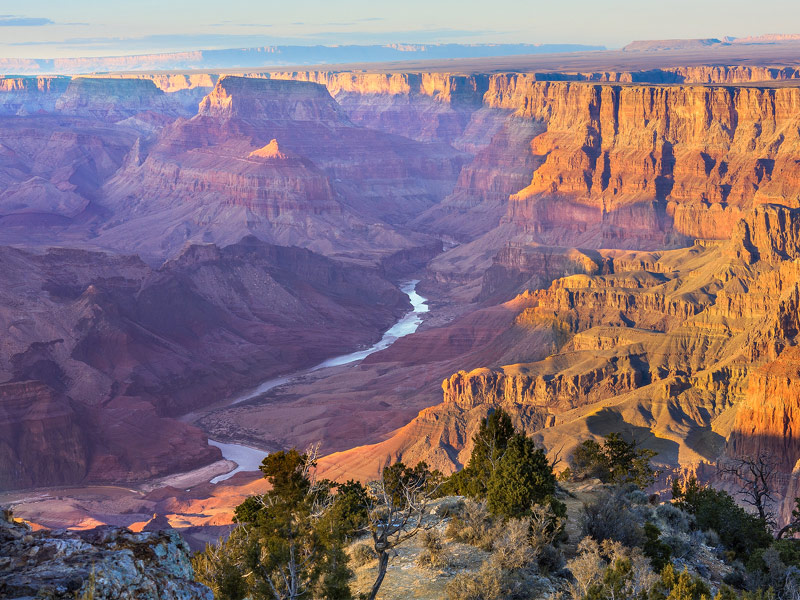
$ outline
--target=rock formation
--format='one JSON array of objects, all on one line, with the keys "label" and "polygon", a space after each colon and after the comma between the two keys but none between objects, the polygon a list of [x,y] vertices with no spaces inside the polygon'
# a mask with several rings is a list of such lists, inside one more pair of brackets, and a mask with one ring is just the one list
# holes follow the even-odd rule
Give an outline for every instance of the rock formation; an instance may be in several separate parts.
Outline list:
[{"label": "rock formation", "polygon": [[[100,243],[135,248],[147,254],[173,252],[188,240],[232,241],[250,233],[274,243],[305,246],[328,254],[347,253],[360,259],[371,252],[378,257],[413,246],[430,244],[430,239],[418,234],[400,233],[390,225],[412,219],[451,189],[463,160],[461,153],[440,144],[424,144],[355,126],[323,86],[311,83],[223,76],[200,105],[198,114],[189,121],[178,121],[164,130],[149,150],[107,182],[103,203],[121,219],[105,226]],[[291,158],[282,161],[266,160],[256,150],[277,139],[282,152]],[[161,232],[152,231],[153,222],[158,222]]]},{"label": "rock formation", "polygon": [[133,533],[127,530],[107,527],[82,532],[33,530],[23,523],[16,522],[5,509],[0,519],[0,595],[10,600],[37,597],[70,600],[84,595],[100,600],[214,600],[210,589],[194,581],[188,546],[175,531]]},{"label": "rock formation", "polygon": [[566,456],[581,439],[623,430],[659,452],[658,461],[668,468],[714,462],[722,455],[747,456],[764,450],[780,461],[781,494],[788,498],[782,517],[788,517],[797,488],[796,463],[795,351],[800,324],[797,318],[800,277],[798,265],[800,211],[768,204],[757,208],[736,228],[739,233],[726,243],[697,244],[684,249],[655,252],[602,251],[584,256],[581,273],[556,279],[549,288],[520,295],[515,325],[531,332],[551,331],[552,351],[544,360],[456,372],[442,382],[443,404],[422,411],[416,419],[385,442],[326,457],[320,464],[326,472],[371,477],[386,457],[411,463],[424,459],[437,468],[451,470],[463,465],[471,450],[470,439],[480,418],[497,405],[510,412],[519,426],[537,437],[552,452]]},{"label": "rock formation", "polygon": [[[205,74],[140,74],[73,78],[3,78],[0,83],[0,308],[0,470],[0,487],[138,480],[205,465],[219,457],[199,429],[173,419],[204,407],[217,408],[198,421],[207,433],[271,448],[325,441],[325,469],[334,476],[372,477],[387,459],[424,460],[446,471],[463,465],[477,419],[499,405],[553,451],[610,431],[624,430],[657,450],[664,467],[695,465],[764,448],[781,457],[782,489],[795,494],[793,383],[800,231],[800,136],[800,69],[755,59],[736,65],[647,63],[646,52],[625,52],[637,66],[567,59],[559,68],[413,72],[255,71],[244,76]],[[217,402],[262,381],[374,342],[409,306],[392,283],[412,272],[436,310],[421,331],[350,369],[311,375],[270,393],[269,400],[218,408]]]},{"label": "rock formation", "polygon": [[78,77],[71,80],[63,95],[56,101],[55,108],[58,112],[69,115],[94,117],[103,120],[117,121],[147,111],[176,116],[180,113],[177,106],[152,81],[135,79],[101,78]]}]

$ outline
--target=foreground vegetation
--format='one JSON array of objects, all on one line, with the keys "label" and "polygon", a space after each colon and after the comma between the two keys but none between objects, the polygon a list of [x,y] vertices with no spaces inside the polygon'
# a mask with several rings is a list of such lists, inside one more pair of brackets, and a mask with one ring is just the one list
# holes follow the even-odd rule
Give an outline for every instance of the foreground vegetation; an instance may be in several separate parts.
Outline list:
[{"label": "foreground vegetation", "polygon": [[[313,479],[315,452],[278,452],[266,458],[261,468],[273,488],[262,496],[251,497],[236,509],[236,527],[229,539],[196,555],[193,560],[197,579],[212,588],[218,600],[278,600],[406,597],[426,581],[442,579],[435,596],[453,600],[550,599],[608,600],[800,600],[800,540],[778,539],[764,505],[754,515],[744,510],[729,493],[699,484],[694,477],[674,484],[670,503],[642,491],[654,481],[651,452],[613,433],[600,442],[589,440],[580,445],[558,479],[543,450],[514,428],[507,414],[499,409],[484,420],[475,438],[472,456],[466,468],[446,479],[422,463],[412,468],[399,463],[386,468],[381,479],[366,486],[353,481],[341,484]],[[383,594],[387,577],[405,577],[403,592],[391,581]],[[390,570],[391,561],[403,561],[403,571]],[[794,532],[791,526],[781,531],[781,536]]]}]

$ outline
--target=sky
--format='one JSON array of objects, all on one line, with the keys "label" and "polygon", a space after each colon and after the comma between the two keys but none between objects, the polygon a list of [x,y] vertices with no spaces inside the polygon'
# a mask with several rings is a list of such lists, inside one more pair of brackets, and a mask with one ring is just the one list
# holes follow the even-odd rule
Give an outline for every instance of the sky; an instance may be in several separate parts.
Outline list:
[{"label": "sky", "polygon": [[410,43],[577,43],[620,47],[633,40],[758,35],[768,33],[800,33],[800,9],[796,0],[537,0],[282,0],[0,0],[0,57],[24,57],[39,58],[116,55],[290,44],[306,45]]}]

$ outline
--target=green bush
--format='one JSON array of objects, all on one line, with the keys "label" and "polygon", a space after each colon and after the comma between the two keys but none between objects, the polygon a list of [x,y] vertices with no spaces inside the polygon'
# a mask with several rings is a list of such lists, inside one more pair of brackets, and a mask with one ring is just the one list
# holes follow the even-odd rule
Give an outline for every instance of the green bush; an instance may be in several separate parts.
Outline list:
[{"label": "green bush", "polygon": [[656,474],[649,461],[656,455],[652,450],[639,448],[636,441],[626,442],[619,433],[610,433],[604,437],[602,445],[593,440],[586,440],[577,447],[572,458],[572,472],[574,477],[579,478],[595,477],[606,483],[619,484],[632,483],[641,488],[645,488],[652,483]]},{"label": "green bush", "polygon": [[518,517],[529,514],[532,506],[542,502],[555,493],[555,477],[544,451],[536,446],[533,440],[521,434],[515,434],[509,441],[507,447],[489,481],[487,492],[487,505],[490,513],[506,518]]},{"label": "green bush", "polygon": [[643,529],[645,541],[642,547],[645,555],[649,558],[654,569],[659,573],[669,562],[672,554],[671,547],[660,540],[661,532],[657,526],[652,523],[646,522]]},{"label": "green bush", "polygon": [[756,549],[768,547],[773,542],[767,524],[756,516],[746,512],[727,492],[698,484],[695,477],[688,480],[683,488],[676,482],[673,486],[673,496],[677,501],[677,505],[694,516],[697,527],[701,530],[711,529],[716,532],[725,548],[733,552],[735,557],[749,557]]},{"label": "green bush", "polygon": [[478,499],[486,498],[489,483],[495,466],[505,452],[509,442],[516,433],[510,417],[506,412],[499,408],[483,419],[478,431],[473,437],[473,449],[468,463],[466,467],[449,478],[442,487],[442,494],[462,495]]}]

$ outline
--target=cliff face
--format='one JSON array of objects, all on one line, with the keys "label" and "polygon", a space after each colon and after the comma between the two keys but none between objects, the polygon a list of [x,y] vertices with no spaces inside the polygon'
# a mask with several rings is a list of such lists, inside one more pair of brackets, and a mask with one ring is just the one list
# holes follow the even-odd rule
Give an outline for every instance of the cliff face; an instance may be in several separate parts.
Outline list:
[{"label": "cliff face", "polygon": [[0,217],[16,216],[12,226],[31,225],[19,235],[24,243],[28,243],[35,234],[37,226],[75,217],[85,210],[91,200],[98,198],[100,185],[120,167],[136,138],[136,132],[126,128],[112,129],[104,125],[50,115],[0,117]]},{"label": "cliff face", "polygon": [[[87,474],[89,463],[89,445],[81,418],[74,408],[70,400],[41,381],[23,381],[0,385],[0,464],[0,489],[32,487],[39,482],[46,481],[55,485],[79,481]],[[25,366],[30,377],[49,371],[51,377],[57,374],[58,368],[54,363],[40,361]]]},{"label": "cliff face", "polygon": [[[800,211],[772,205],[755,208],[737,228],[738,234],[727,242],[698,244],[685,249],[654,252],[609,250],[548,256],[550,267],[573,269],[574,274],[556,279],[548,288],[522,294],[517,298],[515,326],[532,337],[550,333],[550,355],[542,360],[456,372],[442,381],[443,403],[422,411],[416,419],[385,442],[336,455],[322,465],[336,473],[364,473],[365,467],[386,457],[408,461],[424,459],[437,468],[451,470],[463,465],[471,450],[470,439],[479,418],[498,405],[512,414],[517,426],[535,435],[548,449],[566,456],[581,439],[621,430],[659,452],[658,462],[667,468],[713,462],[725,454],[744,455],[762,448],[780,460],[781,491],[791,498],[796,489],[797,425],[795,373],[800,274],[796,257],[800,244],[795,232],[800,220]],[[510,247],[499,262],[541,273],[543,249],[535,247],[526,252]],[[784,517],[790,513],[790,502],[784,506]]]},{"label": "cliff face", "polygon": [[[457,236],[482,234],[465,224],[475,220],[474,206],[480,204],[489,223],[502,214],[525,235],[546,243],[600,247],[655,247],[673,244],[681,237],[728,238],[736,222],[753,206],[774,201],[795,207],[800,201],[800,172],[793,158],[798,148],[799,88],[716,87],[705,85],[644,85],[648,83],[713,84],[796,79],[797,69],[757,67],[713,67],[697,66],[634,72],[591,74],[517,74],[465,77],[449,75],[371,74],[316,72],[270,73],[272,77],[317,81],[327,86],[357,122],[413,136],[430,136],[446,132],[451,140],[460,141],[479,115],[465,116],[465,108],[479,105],[513,113],[517,121],[501,121],[496,139],[475,149],[479,156],[462,172],[455,193],[421,223],[442,222],[442,213],[461,215],[443,221]],[[591,84],[582,81],[634,82],[642,85]],[[435,130],[419,128],[434,123]]]},{"label": "cliff face", "polygon": [[66,91],[71,79],[67,77],[0,77],[0,115],[22,115],[35,113],[40,111],[51,112],[55,110],[56,102]]},{"label": "cliff face", "polygon": [[313,121],[333,126],[348,125],[347,118],[327,91],[323,86],[302,82],[234,77],[222,77],[214,88],[200,103],[198,114],[219,119],[229,119],[234,118],[276,121]]},{"label": "cliff face", "polygon": [[178,108],[165,93],[158,89],[152,81],[132,79],[96,78],[82,78],[72,79],[64,93],[56,102],[55,109],[63,114],[94,117],[103,120],[117,121],[146,111],[150,111],[175,117],[179,114]]},{"label": "cliff face", "polygon": [[[193,145],[189,138],[203,138],[203,146],[214,146],[231,137],[246,136],[260,146],[273,139],[337,179],[378,171],[353,154],[356,146],[369,149],[370,157],[400,155],[404,162],[381,165],[384,173],[406,172],[422,184],[395,201],[392,191],[409,182],[372,182],[357,189],[357,208],[392,223],[410,219],[396,204],[410,205],[414,227],[469,241],[486,233],[503,221],[514,225],[516,238],[566,246],[643,248],[673,246],[693,237],[727,238],[736,222],[754,205],[776,201],[794,207],[800,202],[800,173],[792,157],[798,144],[798,87],[744,87],[731,84],[797,79],[797,69],[755,66],[713,67],[700,65],[641,71],[467,75],[440,73],[256,72],[244,77],[165,75],[73,79],[52,110],[68,114],[120,120],[149,135],[157,131],[212,85],[217,85],[200,103],[199,120],[170,130],[173,150]],[[279,136],[281,123],[312,123],[350,130],[354,137],[336,150],[343,160],[335,161],[321,147],[332,142],[322,136],[316,146],[300,141],[304,134]],[[0,97],[13,109],[20,101],[7,99],[24,89],[32,97],[51,98],[67,79],[4,79]],[[427,148],[409,147],[407,142],[353,134],[351,124],[427,143]],[[452,147],[473,156],[465,170],[458,161]],[[234,184],[233,196],[259,184],[244,180]],[[237,133],[221,132],[216,122],[237,123]],[[173,172],[159,168],[148,171],[157,181]],[[145,160],[144,143],[137,151],[137,162]],[[308,131],[311,140],[325,133]],[[122,193],[134,194],[127,182]]]},{"label": "cliff face", "polygon": [[[104,203],[125,222],[116,221],[103,232],[102,241],[161,255],[176,251],[186,240],[234,241],[250,233],[273,243],[305,246],[329,254],[343,253],[362,259],[370,254],[377,258],[405,248],[430,244],[430,238],[396,231],[392,225],[405,223],[450,191],[463,162],[463,155],[450,147],[434,143],[426,144],[354,125],[324,87],[314,83],[248,78],[224,77],[200,104],[198,115],[187,121],[179,120],[164,130],[149,148],[143,148],[107,185]],[[161,238],[142,235],[142,227],[149,228],[151,220],[158,220],[166,230]],[[268,156],[260,151],[274,140],[281,156]]]},{"label": "cliff face", "polygon": [[[800,172],[793,158],[799,145],[797,112],[800,90],[795,87],[723,87],[713,85],[797,79],[797,69],[750,66],[717,67],[689,66],[642,71],[502,74],[483,76],[325,72],[271,72],[254,76],[317,82],[325,85],[355,123],[422,140],[442,140],[475,155],[460,173],[453,193],[415,219],[414,226],[465,241],[479,240],[469,251],[474,255],[499,251],[502,238],[561,246],[643,248],[675,247],[695,238],[725,239],[753,206],[774,202],[796,207],[800,201]],[[442,277],[459,279],[457,262],[435,266]],[[461,261],[468,271],[475,271],[474,261]],[[508,227],[479,239],[502,223]]]},{"label": "cliff face", "polygon": [[[576,233],[600,227],[601,245],[613,244],[615,239],[648,236],[659,240],[669,228],[669,216],[677,233],[693,237],[727,238],[741,211],[755,204],[777,201],[795,207],[800,199],[799,173],[793,157],[798,146],[797,109],[800,104],[800,90],[793,88],[770,89],[746,88],[620,86],[530,82],[522,76],[495,79],[486,97],[489,105],[515,110],[521,116],[546,121],[548,131],[532,141],[532,153],[546,158],[533,175],[530,185],[511,197],[508,219],[536,232],[545,233],[566,224],[556,218],[566,204],[570,216],[579,218],[570,225]],[[713,222],[694,222],[691,211],[706,210],[718,205]]]},{"label": "cliff face", "polygon": [[800,354],[797,347],[789,347],[776,359],[751,373],[746,398],[738,408],[726,454],[735,457],[751,457],[766,456],[778,469],[777,478],[769,483],[776,488],[781,520],[787,523],[791,518],[792,511],[796,506],[794,500],[800,493],[800,469],[797,464],[800,453],[800,437],[797,432],[800,425]]}]

